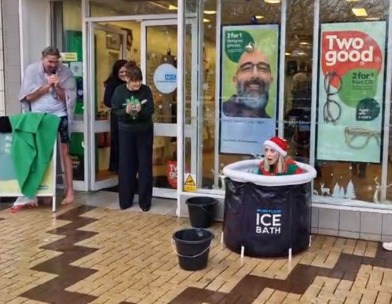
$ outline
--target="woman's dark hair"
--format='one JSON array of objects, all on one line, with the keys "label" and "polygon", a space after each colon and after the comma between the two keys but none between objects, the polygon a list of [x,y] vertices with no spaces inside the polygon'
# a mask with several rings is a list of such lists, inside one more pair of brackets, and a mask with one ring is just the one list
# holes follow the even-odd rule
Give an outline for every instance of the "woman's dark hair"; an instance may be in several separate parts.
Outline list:
[{"label": "woman's dark hair", "polygon": [[135,61],[128,61],[124,66],[126,70],[126,74],[130,81],[142,81],[143,78],[141,69],[138,67]]},{"label": "woman's dark hair", "polygon": [[119,80],[119,75],[118,77],[119,71],[127,62],[127,60],[121,59],[115,62],[112,68],[112,71],[110,75],[106,80],[104,83],[105,85],[112,80]]}]

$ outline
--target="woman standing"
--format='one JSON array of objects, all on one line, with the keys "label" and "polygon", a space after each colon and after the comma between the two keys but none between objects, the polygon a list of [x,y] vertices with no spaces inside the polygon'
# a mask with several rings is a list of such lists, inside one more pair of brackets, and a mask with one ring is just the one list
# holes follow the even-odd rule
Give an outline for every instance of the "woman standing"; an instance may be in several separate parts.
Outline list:
[{"label": "woman standing", "polygon": [[[107,108],[112,108],[111,100],[114,92],[116,88],[120,85],[125,83],[125,69],[124,65],[128,62],[125,60],[117,60],[114,64],[112,68],[112,72],[108,78],[104,83],[105,87],[104,98],[104,103]],[[111,114],[110,121],[111,143],[110,150],[109,171],[117,173],[118,171],[119,152],[118,131],[118,121],[112,110]]]},{"label": "woman standing", "polygon": [[112,107],[119,120],[119,201],[121,209],[126,209],[132,206],[135,192],[136,192],[136,177],[138,173],[138,183],[139,205],[144,212],[148,212],[151,206],[152,192],[152,181],[153,177],[152,170],[153,126],[152,116],[154,111],[154,103],[152,93],[149,87],[142,83],[142,73],[140,68],[133,61],[129,61],[125,66],[127,83],[117,87],[112,98]]}]

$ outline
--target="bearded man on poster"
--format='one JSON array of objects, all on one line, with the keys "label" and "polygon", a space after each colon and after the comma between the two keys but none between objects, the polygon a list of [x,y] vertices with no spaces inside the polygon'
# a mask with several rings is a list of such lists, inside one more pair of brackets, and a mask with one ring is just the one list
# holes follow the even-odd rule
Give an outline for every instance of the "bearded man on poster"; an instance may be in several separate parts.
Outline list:
[{"label": "bearded man on poster", "polygon": [[223,103],[223,112],[225,116],[233,117],[271,118],[266,112],[266,107],[268,103],[269,95],[269,91],[273,78],[271,74],[271,70],[269,61],[267,57],[262,51],[256,49],[252,49],[249,51],[244,51],[239,60],[236,73],[233,77],[233,82],[238,94],[232,96],[229,100]]}]

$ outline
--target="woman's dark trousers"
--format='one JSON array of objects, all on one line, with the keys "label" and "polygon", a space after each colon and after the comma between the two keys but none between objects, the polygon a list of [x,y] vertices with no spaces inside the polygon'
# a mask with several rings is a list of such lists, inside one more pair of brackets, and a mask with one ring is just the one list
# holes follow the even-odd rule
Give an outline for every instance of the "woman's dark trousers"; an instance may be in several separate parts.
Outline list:
[{"label": "woman's dark trousers", "polygon": [[[149,128],[150,129],[136,131],[119,129],[119,201],[121,209],[125,209],[132,206],[135,193],[137,192],[139,196],[139,206],[143,209],[149,209],[151,205],[153,182],[152,163],[153,141],[153,127]],[[138,192],[136,189],[136,185],[138,185]],[[138,173],[138,183],[136,179]]]}]

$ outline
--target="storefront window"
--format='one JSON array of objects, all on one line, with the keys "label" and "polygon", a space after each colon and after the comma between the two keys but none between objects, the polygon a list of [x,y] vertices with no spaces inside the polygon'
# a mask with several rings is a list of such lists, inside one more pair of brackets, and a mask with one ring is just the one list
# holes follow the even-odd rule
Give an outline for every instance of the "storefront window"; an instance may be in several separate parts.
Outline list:
[{"label": "storefront window", "polygon": [[[201,10],[203,14],[202,32],[203,42],[202,56],[203,66],[202,88],[199,98],[201,102],[199,106],[203,114],[199,119],[199,127],[202,131],[202,144],[201,148],[202,160],[202,181],[200,189],[222,189],[221,171],[225,165],[237,161],[250,158],[262,153],[263,132],[269,135],[274,134],[276,129],[278,90],[279,79],[278,75],[279,35],[279,27],[281,11],[281,5],[266,3],[262,1],[243,1],[240,6],[237,1],[221,1],[220,23],[217,16],[217,0],[208,0],[203,2]],[[245,102],[250,102],[255,110],[250,112],[242,111]],[[252,74],[254,70],[263,75],[261,82],[253,80]],[[250,60],[254,63],[249,69],[243,64]],[[268,67],[264,70],[264,64],[261,68],[259,62],[265,63]],[[217,42],[217,30],[221,37]],[[252,100],[258,100],[255,104]]]},{"label": "storefront window", "polygon": [[284,137],[288,140],[290,149],[289,154],[298,161],[309,163],[311,120],[311,102],[313,46],[314,0],[291,0],[287,2],[287,15],[285,59],[284,89]]},{"label": "storefront window", "polygon": [[[390,1],[320,1],[320,16],[314,16],[315,0],[286,0],[287,7],[284,50],[284,75],[280,73],[282,59],[280,50],[281,18],[282,3],[270,3],[266,1],[245,1],[240,4],[230,0],[222,0],[221,5],[215,0],[206,0],[202,7],[204,21],[198,28],[203,38],[203,66],[201,84],[203,88],[198,96],[202,117],[198,117],[198,127],[203,130],[202,151],[202,182],[197,188],[217,189],[222,185],[216,181],[224,165],[243,159],[248,159],[263,153],[262,144],[265,139],[280,132],[289,141],[290,155],[298,161],[309,163],[313,159],[318,175],[314,183],[313,202],[370,206],[374,203],[385,203],[385,197],[392,201],[392,180],[389,176],[382,181],[382,158],[389,150],[385,149],[383,123],[384,119],[390,119],[385,114],[385,98],[387,23]],[[319,46],[314,44],[314,21],[316,17],[319,22]],[[217,7],[221,7],[220,20],[216,17]],[[217,41],[217,31],[221,39]]]},{"label": "storefront window", "polygon": [[[67,54],[62,57],[63,64],[67,65],[72,71],[75,77],[77,89],[77,97],[75,109],[75,121],[83,121],[84,103],[83,77],[83,65],[82,61],[83,55],[82,43],[83,39],[82,34],[82,25],[81,0],[69,0],[67,1],[52,2],[52,43],[56,45],[62,53]],[[84,167],[84,137],[83,130],[78,130],[72,135],[70,146],[70,153],[73,164],[74,180],[81,181],[85,180]]]},{"label": "storefront window", "polygon": [[318,176],[314,184],[314,201],[318,202],[357,205],[371,207],[383,202],[380,195],[380,187],[383,167],[390,164],[382,164],[383,146],[383,123],[385,115],[385,94],[387,23],[388,1],[363,1],[359,2],[339,1],[321,1],[320,22],[320,45],[319,54],[320,58],[318,86],[315,155]]},{"label": "storefront window", "polygon": [[147,15],[170,14],[177,14],[177,1],[131,1],[113,0],[109,2],[105,0],[94,0],[90,2],[90,16],[93,17],[123,16],[130,15]]}]

